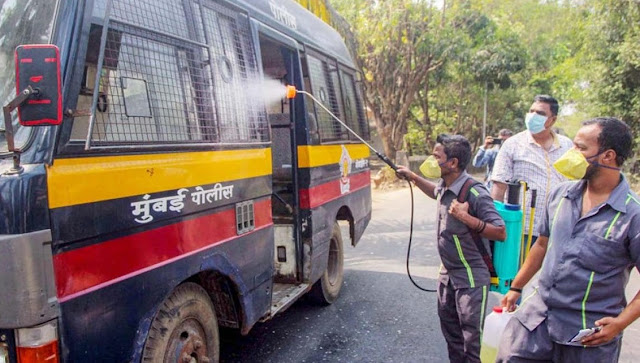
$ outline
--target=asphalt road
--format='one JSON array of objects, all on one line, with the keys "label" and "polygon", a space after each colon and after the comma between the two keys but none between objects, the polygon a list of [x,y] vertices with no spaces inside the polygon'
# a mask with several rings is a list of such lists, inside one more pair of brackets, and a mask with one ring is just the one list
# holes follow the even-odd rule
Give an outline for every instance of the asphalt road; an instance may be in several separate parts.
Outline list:
[{"label": "asphalt road", "polygon": [[[223,331],[221,335],[221,361],[228,362],[447,362],[446,345],[439,328],[435,294],[421,291],[413,287],[406,274],[406,249],[408,240],[410,199],[408,188],[389,191],[373,191],[373,216],[368,229],[356,248],[345,248],[345,278],[340,297],[333,305],[325,307],[316,306],[303,299],[270,321],[256,325],[248,336],[241,336],[231,331]],[[412,275],[425,288],[434,288],[439,262],[435,245],[435,202],[416,190],[415,196],[416,206],[411,266]],[[620,362],[640,362],[640,320],[626,330]],[[635,269],[627,291],[630,300],[640,288],[640,277]],[[489,306],[497,304],[500,296],[491,292]],[[343,237],[348,245],[347,230],[343,227]]]}]

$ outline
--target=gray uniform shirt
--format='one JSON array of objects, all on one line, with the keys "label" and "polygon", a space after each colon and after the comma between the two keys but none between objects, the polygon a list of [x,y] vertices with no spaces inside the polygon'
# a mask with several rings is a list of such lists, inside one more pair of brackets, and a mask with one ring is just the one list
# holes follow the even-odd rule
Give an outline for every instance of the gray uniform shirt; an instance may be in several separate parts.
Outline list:
[{"label": "gray uniform shirt", "polygon": [[594,327],[595,321],[607,316],[616,317],[626,307],[625,290],[631,269],[635,266],[640,268],[640,199],[631,191],[625,178],[621,174],[621,181],[611,194],[608,200],[581,217],[582,197],[586,181],[562,183],[552,192],[540,224],[540,235],[550,237],[541,272],[537,292],[525,299],[515,315],[530,331],[536,328],[546,317],[550,336],[557,343],[566,344],[581,329]]},{"label": "gray uniform shirt", "polygon": [[[436,189],[436,195],[438,202],[438,250],[443,265],[440,272],[440,282],[446,284],[450,279],[455,289],[479,287],[490,284],[490,274],[481,254],[478,249],[467,226],[456,218],[450,215],[448,211],[453,200],[457,199],[462,187],[467,179],[471,178],[466,172],[462,172],[449,188],[445,188],[444,181],[440,181]],[[504,221],[498,213],[488,191],[481,183],[470,189],[467,198],[470,214],[488,223],[498,226],[504,226]],[[486,250],[490,252],[488,240],[482,239]]]}]

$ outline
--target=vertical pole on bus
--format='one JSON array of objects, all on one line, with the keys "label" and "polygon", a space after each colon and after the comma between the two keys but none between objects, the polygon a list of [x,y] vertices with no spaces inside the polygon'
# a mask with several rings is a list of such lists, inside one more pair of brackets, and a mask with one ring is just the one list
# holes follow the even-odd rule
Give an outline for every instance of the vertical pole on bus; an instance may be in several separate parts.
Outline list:
[{"label": "vertical pole on bus", "polygon": [[96,67],[96,78],[94,84],[92,100],[91,113],[85,144],[85,150],[89,150],[91,147],[92,136],[96,120],[96,111],[100,90],[100,82],[102,74],[102,69],[104,61],[107,38],[109,27],[109,23],[112,0],[106,0],[105,11],[103,21],[103,25],[100,43],[99,55]]}]

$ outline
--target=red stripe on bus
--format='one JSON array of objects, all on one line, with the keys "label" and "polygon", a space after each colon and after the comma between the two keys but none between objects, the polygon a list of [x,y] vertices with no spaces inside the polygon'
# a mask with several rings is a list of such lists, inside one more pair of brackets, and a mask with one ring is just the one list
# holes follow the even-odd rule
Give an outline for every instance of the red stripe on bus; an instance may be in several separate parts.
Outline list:
[{"label": "red stripe on bus", "polygon": [[[237,239],[235,208],[221,212],[173,224],[58,254],[53,257],[58,300],[63,302],[140,274],[197,253],[216,245]],[[272,225],[271,200],[267,199],[254,203],[255,232]]]},{"label": "red stripe on bus", "polygon": [[339,198],[344,195],[354,192],[370,185],[370,171],[366,171],[350,176],[349,179],[349,191],[343,194],[341,188],[342,183],[340,179],[335,180],[306,189],[300,190],[300,207],[304,209],[312,209],[331,201]]},{"label": "red stripe on bus", "polygon": [[48,63],[53,63],[57,62],[57,58],[45,58],[44,61]]},{"label": "red stripe on bus", "polygon": [[33,59],[31,58],[24,58],[19,60],[21,61],[19,62],[24,63],[32,63],[33,61]]},{"label": "red stripe on bus", "polygon": [[51,100],[43,99],[41,100],[28,100],[27,103],[30,104],[51,104]]}]

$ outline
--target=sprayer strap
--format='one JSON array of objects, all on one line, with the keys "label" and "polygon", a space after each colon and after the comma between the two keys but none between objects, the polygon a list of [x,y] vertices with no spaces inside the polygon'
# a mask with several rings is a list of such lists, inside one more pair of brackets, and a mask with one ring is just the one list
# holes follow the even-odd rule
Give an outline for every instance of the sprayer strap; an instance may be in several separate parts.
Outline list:
[{"label": "sprayer strap", "polygon": [[[491,277],[497,277],[497,273],[493,264],[491,255],[487,250],[483,242],[481,237],[478,232],[471,228],[468,228],[473,240],[485,263],[490,273]],[[471,177],[469,177],[465,182],[462,187],[458,196],[458,202],[462,203],[467,202],[470,190],[474,195],[474,196],[478,196],[477,191],[471,189],[476,185],[480,185],[482,184]],[[479,218],[472,212],[470,207],[470,214],[477,218]]]}]

